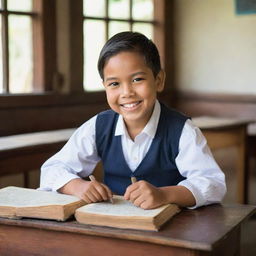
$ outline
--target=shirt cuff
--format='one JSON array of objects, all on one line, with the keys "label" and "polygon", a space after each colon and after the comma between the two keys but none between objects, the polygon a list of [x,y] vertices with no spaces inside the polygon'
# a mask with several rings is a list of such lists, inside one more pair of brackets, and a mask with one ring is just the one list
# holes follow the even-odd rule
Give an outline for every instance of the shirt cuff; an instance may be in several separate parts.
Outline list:
[{"label": "shirt cuff", "polygon": [[195,205],[190,207],[186,207],[186,208],[191,209],[195,209],[201,206],[206,205],[206,201],[200,190],[197,189],[192,183],[187,180],[184,180],[182,181],[177,185],[182,186],[183,186],[187,188],[193,195],[195,199],[196,203]]},{"label": "shirt cuff", "polygon": [[56,191],[72,180],[77,178],[81,179],[82,178],[77,175],[71,173],[67,173],[66,172],[65,177],[58,177],[53,183],[51,187],[52,187],[52,191]]}]

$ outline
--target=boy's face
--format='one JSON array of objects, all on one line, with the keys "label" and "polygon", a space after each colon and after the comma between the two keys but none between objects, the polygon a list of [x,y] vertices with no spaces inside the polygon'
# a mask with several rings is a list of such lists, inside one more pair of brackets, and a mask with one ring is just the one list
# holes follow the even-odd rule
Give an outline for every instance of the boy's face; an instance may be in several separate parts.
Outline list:
[{"label": "boy's face", "polygon": [[104,79],[103,83],[106,90],[107,99],[108,103],[112,110],[122,115],[128,128],[143,128],[151,117],[156,98],[158,92],[162,91],[164,87],[164,72],[160,71],[156,78],[155,78],[151,69],[146,64],[143,57],[139,54],[135,52],[122,52],[109,59],[104,68]]}]

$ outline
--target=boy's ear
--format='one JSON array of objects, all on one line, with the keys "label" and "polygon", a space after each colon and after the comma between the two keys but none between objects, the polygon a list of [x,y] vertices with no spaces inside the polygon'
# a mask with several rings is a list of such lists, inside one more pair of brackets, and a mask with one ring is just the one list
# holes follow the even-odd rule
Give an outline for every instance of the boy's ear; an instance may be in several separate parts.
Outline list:
[{"label": "boy's ear", "polygon": [[157,74],[156,80],[157,92],[162,92],[164,88],[165,82],[165,78],[166,76],[164,71],[163,70],[159,70],[161,71]]}]

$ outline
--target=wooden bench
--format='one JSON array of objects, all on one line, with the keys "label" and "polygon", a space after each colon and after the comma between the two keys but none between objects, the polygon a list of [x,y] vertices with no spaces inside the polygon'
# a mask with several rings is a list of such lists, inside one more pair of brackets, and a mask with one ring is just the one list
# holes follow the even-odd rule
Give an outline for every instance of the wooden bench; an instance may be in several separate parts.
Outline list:
[{"label": "wooden bench", "polygon": [[20,173],[24,173],[24,186],[28,188],[28,171],[39,169],[44,162],[50,157],[58,151],[67,141],[73,133],[75,129],[62,129],[60,130],[48,131],[31,133],[25,134],[0,137],[0,176],[15,174]]},{"label": "wooden bench", "polygon": [[249,157],[253,157],[256,158],[256,122],[251,124],[248,127],[248,153]]},{"label": "wooden bench", "polygon": [[192,119],[195,124],[200,128],[207,140],[209,146],[212,150],[231,147],[233,146],[237,148],[237,157],[235,161],[237,168],[237,203],[248,203],[248,169],[247,146],[247,128],[251,120],[243,120],[235,118],[224,118],[208,116],[202,116],[200,117],[196,117]]}]

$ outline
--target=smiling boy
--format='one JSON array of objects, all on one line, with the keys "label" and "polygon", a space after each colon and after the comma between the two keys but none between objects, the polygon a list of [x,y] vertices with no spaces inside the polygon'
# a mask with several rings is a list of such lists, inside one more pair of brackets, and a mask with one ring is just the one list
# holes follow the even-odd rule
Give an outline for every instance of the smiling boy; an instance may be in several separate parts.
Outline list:
[{"label": "smiling boy", "polygon": [[[163,105],[157,99],[157,93],[163,91],[165,74],[161,68],[159,55],[156,47],[153,42],[140,33],[132,32],[122,32],[110,38],[101,51],[98,63],[98,69],[105,88],[108,103],[111,109],[95,116],[86,122],[73,134],[68,142],[59,152],[44,163],[41,170],[41,189],[57,191],[78,196],[88,203],[111,199],[113,193],[124,195],[124,198],[145,209],[155,208],[167,203],[175,203],[181,206],[194,208],[204,205],[220,202],[226,192],[225,177],[213,158],[205,139],[198,128],[194,126],[190,119],[182,114]],[[82,178],[90,175],[98,161],[102,160],[104,169],[104,183],[96,181],[87,181]],[[133,184],[129,181],[131,176],[135,176],[138,181]]]}]

